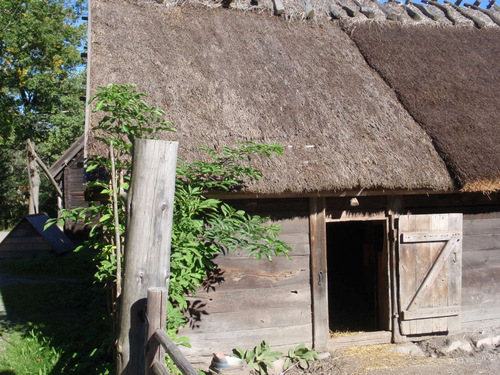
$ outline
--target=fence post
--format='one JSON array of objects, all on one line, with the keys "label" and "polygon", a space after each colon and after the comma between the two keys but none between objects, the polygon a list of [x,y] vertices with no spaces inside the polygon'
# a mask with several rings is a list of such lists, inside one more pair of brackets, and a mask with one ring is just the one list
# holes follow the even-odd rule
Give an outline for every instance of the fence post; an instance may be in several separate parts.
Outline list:
[{"label": "fence post", "polygon": [[167,303],[168,293],[166,288],[149,288],[147,292],[147,311],[148,323],[146,342],[146,365],[145,369],[146,375],[154,375],[153,364],[156,360],[163,365],[165,362],[165,350],[155,337],[155,330],[157,329],[166,330]]},{"label": "fence post", "polygon": [[117,345],[117,375],[140,375],[145,373],[145,314],[147,291],[149,287],[159,287],[168,289],[168,284],[170,269],[170,251],[178,142],[140,139],[134,142],[134,150],[131,181],[128,195],[127,229],[125,247],[123,290],[120,303],[120,321]]}]

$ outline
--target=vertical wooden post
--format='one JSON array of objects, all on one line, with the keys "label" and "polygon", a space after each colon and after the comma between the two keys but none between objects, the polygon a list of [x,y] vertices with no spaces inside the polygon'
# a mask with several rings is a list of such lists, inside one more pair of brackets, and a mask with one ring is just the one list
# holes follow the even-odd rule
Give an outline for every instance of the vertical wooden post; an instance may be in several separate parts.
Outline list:
[{"label": "vertical wooden post", "polygon": [[403,203],[401,197],[393,196],[388,199],[386,214],[388,218],[389,252],[390,270],[390,295],[391,299],[392,335],[392,343],[401,343],[406,341],[405,337],[401,335],[398,314],[399,310],[398,301],[398,290],[397,251],[398,235],[395,221],[403,211]]},{"label": "vertical wooden post", "polygon": [[155,140],[135,140],[134,151],[128,207],[127,228],[125,244],[124,276],[120,307],[120,325],[117,346],[117,373],[121,375],[138,375],[145,373],[145,314],[147,291],[148,287],[162,287],[168,289],[170,251],[172,228],[176,167],[178,143]]},{"label": "vertical wooden post", "polygon": [[27,149],[26,154],[28,170],[28,175],[30,188],[29,205],[29,210],[28,214],[39,214],[39,200],[40,178],[39,167],[34,156],[29,148],[30,142],[31,141],[27,140]]},{"label": "vertical wooden post", "polygon": [[325,210],[326,202],[325,198],[315,198],[310,198],[310,246],[311,256],[310,260],[311,264],[312,301],[313,319],[313,346],[316,351],[326,351],[329,335],[328,308],[327,260],[326,253],[326,219]]},{"label": "vertical wooden post", "polygon": [[146,375],[154,375],[153,364],[156,360],[163,364],[165,363],[165,350],[155,337],[155,330],[157,329],[166,330],[167,303],[168,293],[166,288],[149,288],[147,292],[147,312],[148,322],[146,345],[146,367],[145,369]]}]

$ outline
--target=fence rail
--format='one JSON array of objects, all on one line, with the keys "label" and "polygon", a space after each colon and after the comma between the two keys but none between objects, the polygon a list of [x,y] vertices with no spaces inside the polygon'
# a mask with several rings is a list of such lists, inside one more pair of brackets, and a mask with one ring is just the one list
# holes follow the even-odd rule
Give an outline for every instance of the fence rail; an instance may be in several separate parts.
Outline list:
[{"label": "fence rail", "polygon": [[167,288],[149,288],[147,296],[148,333],[146,339],[146,375],[168,375],[168,371],[165,367],[165,353],[168,354],[180,371],[185,375],[198,375],[197,371],[178,348],[165,331],[166,325]]}]

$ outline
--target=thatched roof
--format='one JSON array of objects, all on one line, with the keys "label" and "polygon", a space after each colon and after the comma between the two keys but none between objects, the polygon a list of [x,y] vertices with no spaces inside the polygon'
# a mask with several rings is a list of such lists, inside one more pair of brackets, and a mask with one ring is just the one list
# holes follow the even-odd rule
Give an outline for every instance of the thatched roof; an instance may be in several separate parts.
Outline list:
[{"label": "thatched roof", "polygon": [[[367,63],[355,44],[344,31],[349,25],[330,22],[291,22],[285,17],[275,17],[264,7],[261,11],[247,12],[187,4],[183,6],[167,6],[145,1],[94,0],[92,4],[91,89],[111,83],[137,83],[139,89],[150,94],[150,103],[166,110],[179,133],[167,136],[180,142],[180,157],[187,160],[201,158],[199,146],[218,147],[248,140],[271,143],[278,142],[285,146],[285,156],[261,163],[264,179],[249,187],[248,191],[261,194],[306,193],[360,189],[451,190],[454,186],[447,167],[434,147],[431,139],[400,103],[394,92]],[[90,140],[87,153],[100,152],[98,146]]]},{"label": "thatched roof", "polygon": [[462,189],[468,191],[488,191],[500,189],[500,28],[477,30],[470,28],[435,28],[412,26],[403,27],[396,25],[382,27],[364,24],[356,27],[351,34],[367,60],[395,90],[404,106],[432,138],[438,150]]}]

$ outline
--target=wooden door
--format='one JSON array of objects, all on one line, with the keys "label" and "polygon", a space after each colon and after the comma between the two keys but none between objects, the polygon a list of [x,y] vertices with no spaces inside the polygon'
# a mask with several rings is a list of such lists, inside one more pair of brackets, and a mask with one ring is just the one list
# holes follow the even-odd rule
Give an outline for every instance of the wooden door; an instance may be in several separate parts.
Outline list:
[{"label": "wooden door", "polygon": [[461,268],[462,232],[462,214],[434,214],[432,215],[408,215],[400,217],[398,227],[399,239],[398,260],[399,282],[399,318],[402,335],[411,335],[429,334],[437,332],[458,331],[460,327],[461,303]]}]

